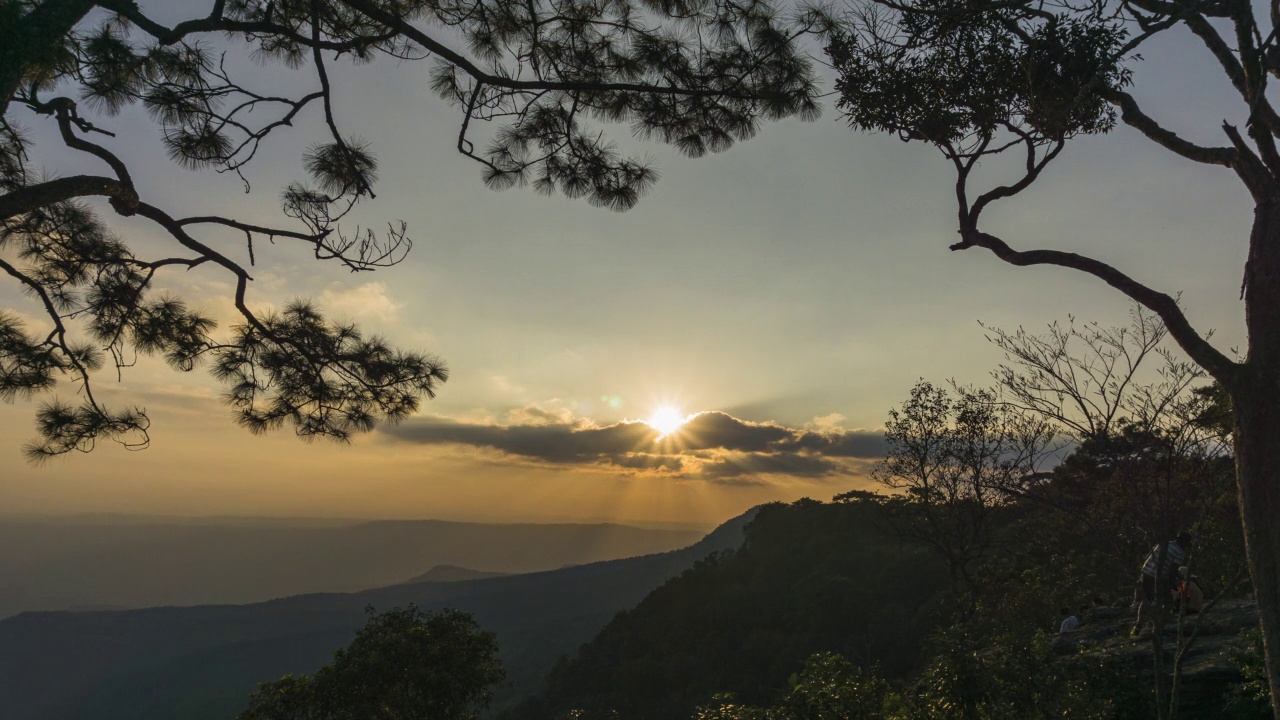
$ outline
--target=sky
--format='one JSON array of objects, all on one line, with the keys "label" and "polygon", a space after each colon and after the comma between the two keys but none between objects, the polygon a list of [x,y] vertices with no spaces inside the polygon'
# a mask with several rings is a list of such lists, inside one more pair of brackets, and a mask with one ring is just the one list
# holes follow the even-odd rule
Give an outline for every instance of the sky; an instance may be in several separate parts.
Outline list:
[{"label": "sky", "polygon": [[[1128,301],[1098,280],[1062,268],[1011,268],[980,250],[948,252],[956,232],[952,170],[933,148],[849,130],[829,102],[817,122],[783,121],[723,153],[694,160],[609,127],[621,145],[653,158],[662,178],[634,209],[620,214],[528,190],[489,191],[476,164],[455,152],[460,113],[429,93],[426,63],[331,66],[339,124],[369,141],[381,164],[377,198],[360,206],[355,221],[368,225],[405,220],[415,247],[397,267],[359,275],[314,259],[305,245],[258,242],[249,304],[267,310],[304,296],[330,315],[446,360],[451,377],[415,417],[343,444],[301,441],[288,430],[257,437],[236,426],[207,372],[178,373],[151,359],[97,379],[96,392],[110,404],[143,406],[152,418],[151,447],[135,453],[110,444],[34,467],[21,457],[40,398],[0,405],[0,515],[110,513],[428,518],[500,521],[617,521],[713,525],[761,502],[831,495],[872,485],[867,473],[884,447],[878,430],[919,378],[986,384],[1002,356],[978,324],[1034,330],[1069,317],[1112,325],[1126,322]],[[1027,193],[984,214],[988,229],[1019,248],[1052,247],[1095,256],[1166,292],[1177,293],[1192,322],[1225,350],[1243,347],[1243,319],[1239,291],[1251,210],[1248,196],[1227,169],[1190,166],[1122,126],[1109,135],[1075,139]],[[279,225],[278,193],[301,174],[301,153],[324,135],[317,112],[269,140],[247,172],[251,193],[236,176],[184,170],[165,159],[155,125],[137,108],[95,122],[118,133],[104,143],[131,163],[142,197],[176,216],[214,213]],[[1133,93],[1149,112],[1189,139],[1220,145],[1222,118],[1244,125],[1227,85],[1185,36],[1173,35],[1144,51]],[[227,275],[201,268],[159,275],[157,284],[225,323],[234,320]],[[247,69],[263,91],[305,92],[310,74],[254,65],[237,46],[227,46],[229,67]],[[19,114],[38,141],[36,161],[57,175],[102,169],[53,153],[48,119]],[[142,251],[159,252],[167,240],[151,226],[110,216],[113,229]],[[665,405],[692,417],[686,429],[667,436],[640,422]],[[40,326],[39,307],[12,284],[0,284],[0,304]],[[209,231],[200,237],[243,257],[243,236]],[[155,12],[181,15],[182,6],[165,4]],[[64,383],[56,394],[70,400],[76,389]]]}]

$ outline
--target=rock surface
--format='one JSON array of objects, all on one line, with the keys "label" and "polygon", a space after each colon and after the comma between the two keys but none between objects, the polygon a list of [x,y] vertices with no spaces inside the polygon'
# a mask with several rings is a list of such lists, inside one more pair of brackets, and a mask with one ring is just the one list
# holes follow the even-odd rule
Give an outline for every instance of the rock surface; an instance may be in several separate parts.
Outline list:
[{"label": "rock surface", "polygon": [[[1182,628],[1183,642],[1189,645],[1182,662],[1180,718],[1221,718],[1226,695],[1232,687],[1242,681],[1242,675],[1232,657],[1249,650],[1249,642],[1241,633],[1259,625],[1255,602],[1249,599],[1233,599],[1220,602],[1202,614],[1185,616]],[[1137,638],[1129,636],[1135,619],[1135,610],[1104,607],[1088,610],[1078,631],[1058,636],[1054,647],[1065,653],[1104,654],[1119,658],[1132,667],[1140,677],[1150,679],[1154,663],[1154,643],[1150,623]],[[1176,616],[1163,627],[1165,672],[1171,677],[1175,652],[1178,646],[1178,623]]]}]

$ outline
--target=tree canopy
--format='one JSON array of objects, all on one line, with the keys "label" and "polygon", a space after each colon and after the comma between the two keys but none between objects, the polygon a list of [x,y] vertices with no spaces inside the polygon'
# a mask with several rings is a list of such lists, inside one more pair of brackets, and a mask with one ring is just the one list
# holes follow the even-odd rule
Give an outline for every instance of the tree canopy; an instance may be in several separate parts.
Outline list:
[{"label": "tree canopy", "polygon": [[494,634],[482,630],[469,615],[453,610],[427,614],[412,605],[380,613],[369,610],[370,619],[348,646],[335,652],[333,661],[312,675],[286,676],[278,680],[261,684],[250,700],[248,708],[239,716],[240,720],[320,720],[350,718],[378,718],[388,720],[473,720],[488,705],[493,688],[502,682],[506,675],[496,657],[498,646]]}]

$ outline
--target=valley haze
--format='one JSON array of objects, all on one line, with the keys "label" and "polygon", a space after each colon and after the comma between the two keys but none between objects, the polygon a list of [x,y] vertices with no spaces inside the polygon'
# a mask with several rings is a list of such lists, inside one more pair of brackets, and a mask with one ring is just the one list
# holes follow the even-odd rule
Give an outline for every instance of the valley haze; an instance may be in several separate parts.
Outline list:
[{"label": "valley haze", "polygon": [[481,523],[435,520],[362,520],[279,518],[168,518],[149,516],[85,516],[53,518],[9,518],[0,520],[0,618],[26,611],[81,609],[111,609],[174,605],[244,603],[309,592],[346,592],[402,583],[444,564],[481,572],[524,573],[672,550],[695,542],[705,531],[685,528],[645,528],[609,523]]}]

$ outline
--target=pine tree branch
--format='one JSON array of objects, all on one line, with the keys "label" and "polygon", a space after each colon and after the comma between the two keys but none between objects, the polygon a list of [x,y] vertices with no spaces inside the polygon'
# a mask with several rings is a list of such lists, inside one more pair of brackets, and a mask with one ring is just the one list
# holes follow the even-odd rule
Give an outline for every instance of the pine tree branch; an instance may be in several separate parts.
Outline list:
[{"label": "pine tree branch", "polygon": [[367,0],[340,0],[346,5],[372,19],[395,30],[463,71],[477,81],[486,85],[516,90],[544,90],[601,92],[614,91],[698,97],[720,97],[742,100],[756,99],[751,93],[722,89],[709,89],[671,85],[656,85],[640,83],[625,83],[551,80],[523,80],[488,73],[459,53],[440,42],[400,17]]},{"label": "pine tree branch", "polygon": [[207,17],[182,21],[170,28],[144,15],[133,0],[98,0],[97,5],[113,11],[153,37],[163,45],[173,45],[194,34],[221,32],[234,34],[271,36],[283,38],[303,46],[314,46],[319,49],[340,52],[351,52],[394,37],[395,32],[340,42],[325,40],[315,40],[287,26],[266,21],[243,21],[222,17],[222,2],[216,3],[213,12]]},{"label": "pine tree branch", "polygon": [[94,6],[94,0],[44,0],[19,19],[0,40],[0,118],[5,116],[11,101],[31,67],[40,63],[51,61],[61,50],[65,38]]},{"label": "pine tree branch", "polygon": [[31,212],[51,204],[81,197],[100,196],[116,200],[126,206],[137,203],[137,196],[135,192],[117,179],[100,176],[78,175],[51,180],[23,187],[0,197],[0,220]]}]

